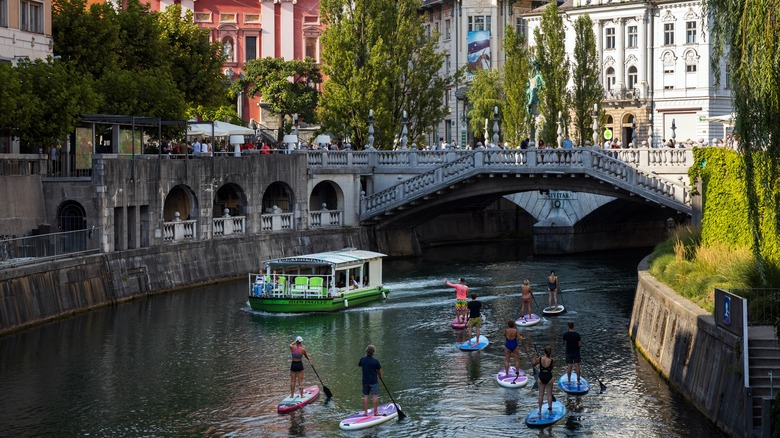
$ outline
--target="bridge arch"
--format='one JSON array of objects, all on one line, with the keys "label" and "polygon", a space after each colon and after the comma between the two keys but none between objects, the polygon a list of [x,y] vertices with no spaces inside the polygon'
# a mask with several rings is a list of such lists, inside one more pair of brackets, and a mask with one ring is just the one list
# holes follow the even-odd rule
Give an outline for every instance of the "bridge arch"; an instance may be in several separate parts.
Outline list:
[{"label": "bridge arch", "polygon": [[293,189],[287,184],[283,182],[274,182],[264,191],[262,201],[262,209],[263,213],[289,213],[294,211],[295,201],[295,194]]},{"label": "bridge arch", "polygon": [[231,216],[246,216],[247,197],[242,187],[235,183],[227,183],[218,188],[214,200],[212,217],[222,217],[226,208]]},{"label": "bridge arch", "polygon": [[198,216],[198,200],[193,190],[187,185],[180,184],[173,187],[165,197],[163,212],[163,218],[165,222],[171,222],[176,218],[175,213],[179,213],[179,219],[184,220],[196,219]]}]

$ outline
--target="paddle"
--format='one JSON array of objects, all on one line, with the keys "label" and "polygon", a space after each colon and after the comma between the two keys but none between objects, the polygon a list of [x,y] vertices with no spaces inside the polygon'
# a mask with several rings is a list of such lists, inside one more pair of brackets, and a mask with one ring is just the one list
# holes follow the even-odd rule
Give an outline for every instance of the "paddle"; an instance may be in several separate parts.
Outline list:
[{"label": "paddle", "polygon": [[332,392],[325,386],[317,372],[311,360],[309,360],[310,365],[315,373],[323,388],[323,392],[324,392],[327,398],[332,398]]},{"label": "paddle", "polygon": [[596,380],[599,382],[600,388],[602,392],[606,390],[607,388],[605,384],[603,383],[599,377],[596,377]]},{"label": "paddle", "polygon": [[406,416],[401,409],[397,404],[394,399],[392,395],[386,385],[381,376],[378,376],[383,386],[387,392],[391,399],[398,413],[398,417],[399,421],[403,420]]}]

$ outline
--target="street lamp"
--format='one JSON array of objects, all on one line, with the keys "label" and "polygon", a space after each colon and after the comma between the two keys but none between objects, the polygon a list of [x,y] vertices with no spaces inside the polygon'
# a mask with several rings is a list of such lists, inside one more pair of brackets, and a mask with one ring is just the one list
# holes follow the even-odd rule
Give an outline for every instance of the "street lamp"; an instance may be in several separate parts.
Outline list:
[{"label": "street lamp", "polygon": [[593,142],[592,146],[597,147],[599,146],[599,137],[598,114],[598,104],[594,103],[593,110],[593,116],[592,114],[593,122],[593,135],[592,133]]},{"label": "street lamp", "polygon": [[299,126],[298,115],[299,114],[295,113],[293,114],[294,132],[296,144],[296,149],[300,149],[299,132]]},{"label": "street lamp", "polygon": [[403,124],[401,135],[401,150],[406,150],[407,148],[408,136],[407,138],[408,133],[407,124],[407,113],[404,109],[402,119],[402,126]]},{"label": "street lamp", "polygon": [[672,134],[671,138],[672,140],[672,147],[676,147],[676,140],[675,142],[676,136],[676,129],[675,120],[673,117],[671,126]]},{"label": "street lamp", "polygon": [[375,138],[374,140],[373,115],[373,109],[369,109],[368,124],[368,133],[369,149],[374,149],[374,144]]},{"label": "street lamp", "polygon": [[494,106],[493,140],[493,147],[498,147],[498,145],[500,138],[499,134],[498,115],[498,106]]},{"label": "street lamp", "polygon": [[562,111],[558,111],[557,128],[557,140],[558,148],[561,148],[563,139],[562,136]]}]

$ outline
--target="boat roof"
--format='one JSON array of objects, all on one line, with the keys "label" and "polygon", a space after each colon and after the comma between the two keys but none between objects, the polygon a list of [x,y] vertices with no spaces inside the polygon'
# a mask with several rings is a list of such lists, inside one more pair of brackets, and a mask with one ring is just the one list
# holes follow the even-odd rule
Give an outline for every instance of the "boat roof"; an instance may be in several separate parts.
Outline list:
[{"label": "boat roof", "polygon": [[359,264],[365,261],[385,257],[386,254],[370,251],[350,248],[342,250],[317,253],[297,256],[274,259],[265,261],[264,264],[269,265],[351,265]]}]

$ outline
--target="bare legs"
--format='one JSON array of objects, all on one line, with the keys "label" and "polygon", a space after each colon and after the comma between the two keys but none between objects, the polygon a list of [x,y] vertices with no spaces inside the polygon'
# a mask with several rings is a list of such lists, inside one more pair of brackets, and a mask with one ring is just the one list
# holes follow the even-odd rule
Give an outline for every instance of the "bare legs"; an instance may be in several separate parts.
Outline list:
[{"label": "bare legs", "polygon": [[[374,416],[378,414],[378,395],[375,395],[371,396],[373,400],[373,409],[372,416]],[[368,416],[368,401],[369,395],[364,395],[363,397],[364,411],[364,416]]]},{"label": "bare legs", "polygon": [[295,397],[295,392],[296,380],[299,387],[300,392],[299,393],[302,399],[304,390],[303,386],[304,376],[304,372],[302,371],[296,372],[291,370],[291,380],[290,389],[291,397]]}]

